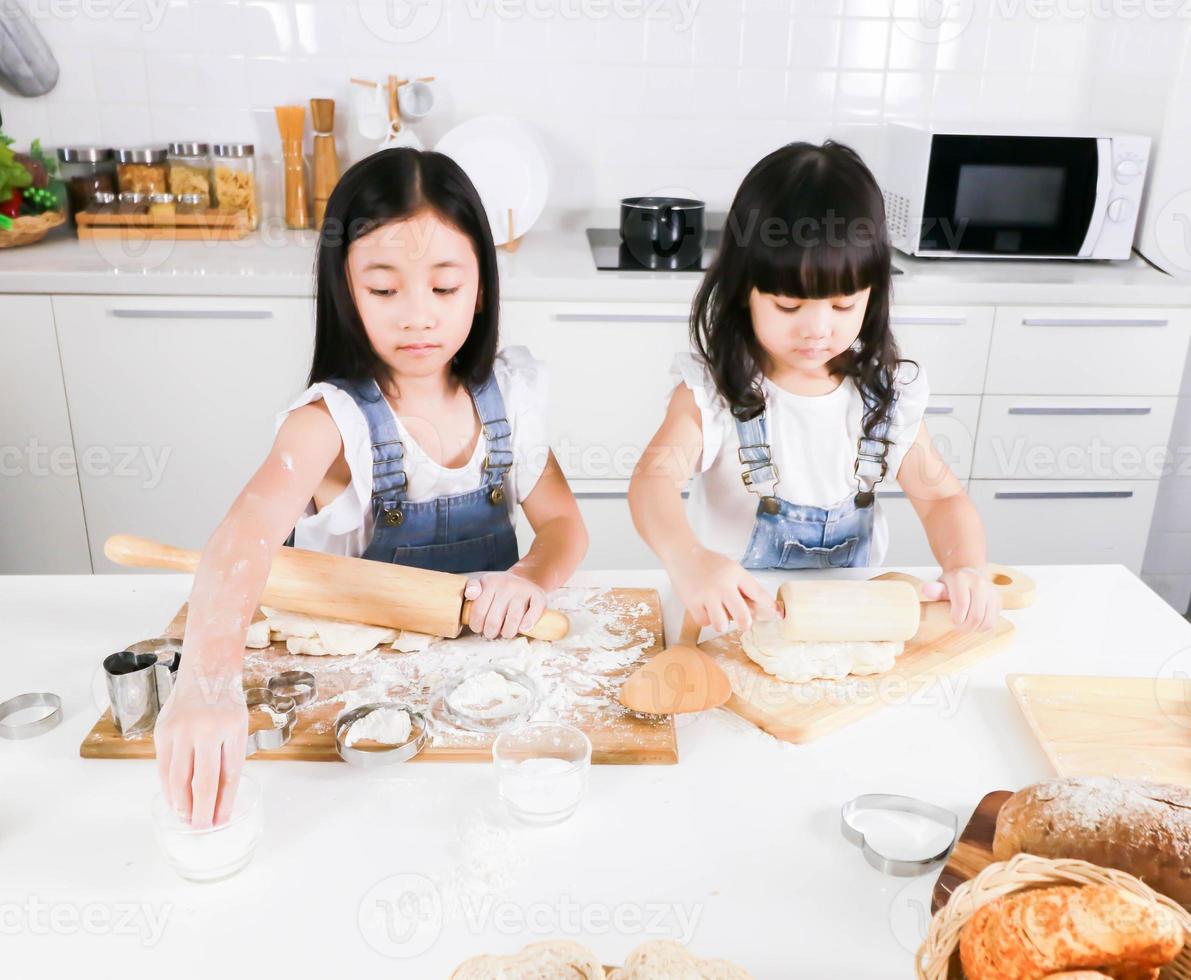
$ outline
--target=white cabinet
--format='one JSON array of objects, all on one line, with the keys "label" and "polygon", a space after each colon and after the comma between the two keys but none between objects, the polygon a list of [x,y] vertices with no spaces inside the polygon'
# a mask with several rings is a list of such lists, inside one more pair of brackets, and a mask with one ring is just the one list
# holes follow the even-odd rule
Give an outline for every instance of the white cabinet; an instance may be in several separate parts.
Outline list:
[{"label": "white cabinet", "polygon": [[903,357],[917,362],[925,368],[932,393],[947,394],[980,394],[983,390],[993,323],[993,307],[911,307],[896,305],[891,312],[891,326]]},{"label": "white cabinet", "polygon": [[1050,396],[988,396],[984,397],[973,476],[980,478],[1056,479],[1159,479],[1177,404],[1176,397]]},{"label": "white cabinet", "polygon": [[969,490],[986,526],[992,560],[1005,564],[1119,563],[1140,572],[1159,481],[1022,481],[972,480]]},{"label": "white cabinet", "polygon": [[989,394],[1090,395],[1129,395],[1172,396],[1178,394],[1191,334],[1191,310],[1173,308],[998,307],[985,390]]},{"label": "white cabinet", "polygon": [[684,304],[555,303],[521,301],[502,304],[502,342],[527,346],[535,357],[547,363],[550,373],[550,439],[563,470],[570,479],[628,480],[644,447],[662,421],[672,384],[669,371],[674,354],[688,349],[688,307]]},{"label": "white cabinet", "polygon": [[911,565],[935,566],[937,562],[932,553],[923,527],[908,498],[901,491],[886,491],[878,493],[881,509],[885,516],[889,535],[888,549],[882,564],[886,566]]},{"label": "white cabinet", "polygon": [[51,304],[47,296],[0,295],[0,458],[0,574],[85,573],[92,571],[77,470],[77,461],[63,384]]},{"label": "white cabinet", "polygon": [[75,450],[83,460],[90,454],[116,462],[109,471],[81,469],[81,485],[93,560],[97,572],[116,569],[102,554],[104,540],[114,532],[132,533],[191,548],[201,548],[272,444],[275,416],[303,387],[311,359],[313,332],[312,303],[299,299],[224,299],[204,297],[69,297],[54,298],[65,381],[74,427]]},{"label": "white cabinet", "polygon": [[943,459],[961,481],[966,481],[971,472],[981,409],[981,397],[974,396],[938,395],[932,391],[924,419],[931,437],[932,443]]},{"label": "white cabinet", "polygon": [[[588,551],[581,566],[585,570],[658,568],[661,563],[637,533],[633,525],[627,499],[627,481],[571,481],[589,536]],[[522,515],[516,527],[521,555],[525,554],[533,542],[533,530]]]}]

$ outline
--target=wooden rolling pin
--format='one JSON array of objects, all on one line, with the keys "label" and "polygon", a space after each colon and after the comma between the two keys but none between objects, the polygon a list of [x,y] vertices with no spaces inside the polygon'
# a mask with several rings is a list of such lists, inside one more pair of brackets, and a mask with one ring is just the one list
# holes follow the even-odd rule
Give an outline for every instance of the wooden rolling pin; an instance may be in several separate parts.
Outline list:
[{"label": "wooden rolling pin", "polygon": [[[908,641],[918,632],[921,618],[921,603],[928,601],[920,593],[926,582],[904,573],[890,572],[868,581],[787,581],[778,588],[778,604],[784,608],[783,635],[787,640],[807,642]],[[1003,609],[1022,608],[1034,600],[1034,584],[1027,576],[1007,566],[989,565],[988,570],[994,584],[1001,594]]]},{"label": "wooden rolling pin", "polygon": [[[310,615],[414,631],[447,638],[457,638],[469,616],[471,603],[463,597],[468,577],[370,560],[345,557],[283,546],[275,556],[261,601],[265,604]],[[200,552],[177,548],[135,536],[113,534],[105,544],[105,555],[115,563],[128,566],[195,572],[200,558]],[[568,634],[571,623],[565,614],[549,609],[525,635],[542,640],[559,640]]]}]

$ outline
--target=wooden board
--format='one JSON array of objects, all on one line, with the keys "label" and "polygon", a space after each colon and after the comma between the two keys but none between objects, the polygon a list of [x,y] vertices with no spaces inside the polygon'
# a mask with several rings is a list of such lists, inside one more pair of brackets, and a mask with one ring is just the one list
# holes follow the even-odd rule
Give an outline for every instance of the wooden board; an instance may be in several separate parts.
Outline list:
[{"label": "wooden board", "polygon": [[956,888],[973,877],[994,861],[992,849],[995,832],[997,815],[1004,804],[1012,795],[1012,791],[995,791],[986,795],[979,803],[940,874],[932,894],[932,914],[944,906]]},{"label": "wooden board", "polygon": [[76,215],[77,235],[82,240],[98,239],[203,241],[210,240],[236,240],[244,238],[251,231],[246,212],[227,209],[210,208],[200,212],[157,215],[150,213],[127,214],[116,212],[82,212]]},{"label": "wooden board", "polygon": [[[649,589],[613,589],[605,591],[585,590],[584,608],[611,619],[619,643],[613,650],[642,646],[639,658],[627,666],[601,674],[597,690],[578,692],[596,695],[596,707],[580,709],[564,719],[585,730],[593,744],[592,761],[597,764],[676,764],[678,759],[674,718],[645,718],[628,713],[614,698],[623,677],[665,646],[659,593]],[[368,685],[370,674],[351,670],[362,662],[352,657],[301,657],[288,654],[283,643],[274,643],[268,650],[248,651],[245,663],[245,686],[261,685],[272,675],[286,669],[305,669],[315,674],[319,691],[341,693]],[[259,752],[251,758],[314,761],[340,761],[335,749],[333,724],[344,703],[343,699],[325,700],[321,699],[301,708],[290,743],[278,750]],[[154,758],[152,734],[126,739],[118,735],[109,712],[105,712],[82,743],[79,754],[85,758]],[[415,761],[490,762],[493,736],[452,730],[437,734]],[[428,689],[394,685],[388,693],[424,709],[429,699]],[[185,627],[186,609],[184,605],[163,635],[182,638]],[[394,653],[371,655],[398,667],[417,666],[416,660],[397,665],[396,658],[416,658],[422,655]],[[571,682],[573,674],[565,672],[564,682]]]},{"label": "wooden board", "polygon": [[906,645],[892,670],[878,675],[852,676],[842,680],[818,680],[801,683],[784,682],[768,674],[742,651],[737,632],[698,645],[717,659],[732,684],[733,694],[726,707],[778,738],[793,743],[809,742],[855,721],[891,701],[905,701],[928,688],[935,678],[956,672],[1010,646],[1015,627],[1002,617],[991,632],[963,634],[954,630],[950,618],[950,606],[944,602],[923,603],[921,624],[917,633]]},{"label": "wooden board", "polygon": [[1141,678],[1012,674],[1006,681],[1056,773],[1062,776],[1120,776],[1191,786],[1191,680],[1174,678]]}]

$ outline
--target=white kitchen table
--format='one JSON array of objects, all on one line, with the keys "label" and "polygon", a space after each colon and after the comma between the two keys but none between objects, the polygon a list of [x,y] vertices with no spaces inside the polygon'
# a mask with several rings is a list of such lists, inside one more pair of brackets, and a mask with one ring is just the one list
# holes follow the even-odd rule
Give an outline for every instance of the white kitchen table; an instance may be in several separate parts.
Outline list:
[{"label": "white kitchen table", "polygon": [[[913,949],[923,934],[934,873],[914,880],[881,876],[839,835],[839,804],[865,792],[905,793],[950,807],[964,821],[986,791],[1021,787],[1051,773],[1004,683],[1007,672],[1153,676],[1169,670],[1191,645],[1191,627],[1122,566],[1049,566],[1024,569],[1038,581],[1037,604],[1009,615],[1018,627],[1015,644],[912,703],[891,705],[810,745],[784,745],[722,710],[681,722],[678,766],[593,767],[589,796],[572,820],[550,829],[511,828],[496,805],[493,775],[485,765],[413,764],[380,773],[338,764],[250,761],[246,770],[263,785],[267,830],[254,861],[238,875],[216,884],[191,884],[177,877],[158,854],[148,815],[157,780],[153,762],[82,760],[77,748],[105,702],[99,665],[103,655],[161,631],[186,595],[190,577],[169,575],[0,577],[0,700],[28,691],[54,691],[63,697],[65,720],[51,733],[25,741],[0,741],[0,971],[5,976],[141,977],[163,970],[174,980],[267,974],[446,978],[455,964],[476,953],[513,951],[538,938],[580,939],[613,964],[646,938],[677,935],[702,955],[732,958],[760,978],[910,978]],[[665,586],[661,573],[609,571],[579,575],[575,585]],[[476,890],[473,877],[484,861],[504,884]],[[458,906],[460,875],[472,875],[471,904]],[[671,636],[678,610],[665,592]],[[475,840],[493,834],[499,846],[478,849]]]}]

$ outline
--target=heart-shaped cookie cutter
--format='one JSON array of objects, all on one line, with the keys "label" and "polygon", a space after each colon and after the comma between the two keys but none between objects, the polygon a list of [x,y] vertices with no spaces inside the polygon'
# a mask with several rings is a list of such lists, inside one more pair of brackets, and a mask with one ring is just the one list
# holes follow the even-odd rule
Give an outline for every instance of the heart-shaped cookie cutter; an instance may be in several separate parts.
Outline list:
[{"label": "heart-shaped cookie cutter", "polygon": [[311,672],[299,670],[288,670],[271,677],[267,683],[268,690],[277,695],[291,697],[299,707],[311,702],[316,697],[317,687],[316,678]]},{"label": "heart-shaped cookie cutter", "polygon": [[[911,877],[926,873],[947,858],[955,844],[958,834],[958,818],[952,811],[916,798],[891,794],[864,794],[845,803],[841,809],[841,830],[845,839],[860,848],[869,864],[882,873],[899,877]],[[851,820],[858,812],[881,810],[918,816],[950,829],[950,838],[945,847],[935,854],[924,858],[906,859],[889,858],[872,847],[868,842],[864,833],[855,827]]]},{"label": "heart-shaped cookie cutter", "polygon": [[246,757],[254,755],[257,751],[278,749],[288,743],[291,737],[297,714],[297,705],[293,697],[275,693],[267,688],[249,688],[245,692],[246,705],[250,712],[254,707],[265,707],[275,715],[283,715],[283,721],[273,727],[249,733],[246,748]]}]

